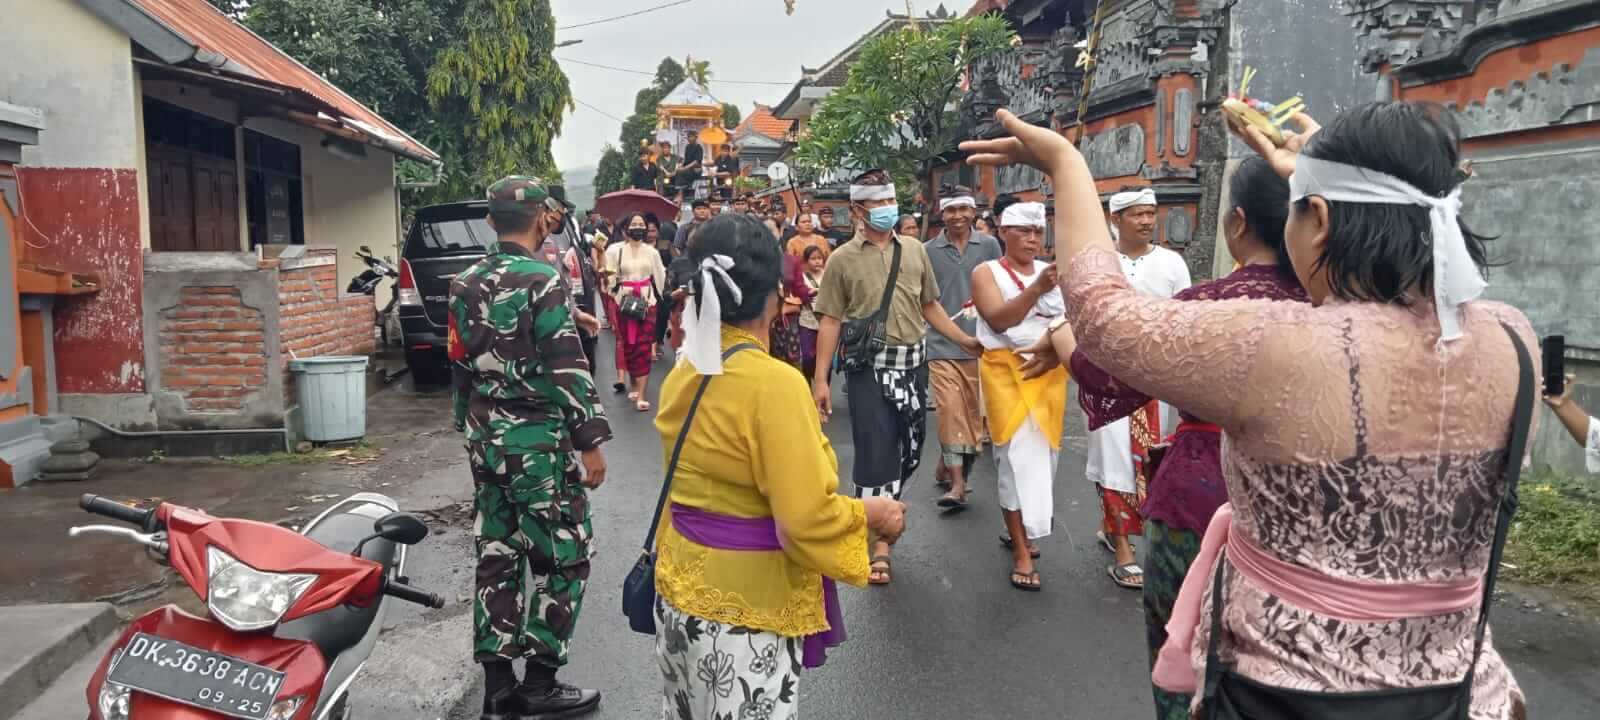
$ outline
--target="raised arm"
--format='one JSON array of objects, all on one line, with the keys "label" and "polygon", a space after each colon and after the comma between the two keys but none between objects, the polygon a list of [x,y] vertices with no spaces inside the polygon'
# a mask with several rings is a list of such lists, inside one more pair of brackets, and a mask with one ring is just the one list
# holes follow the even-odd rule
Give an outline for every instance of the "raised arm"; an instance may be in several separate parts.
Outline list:
[{"label": "raised arm", "polygon": [[1094,363],[1135,390],[1169,402],[1226,427],[1246,419],[1240,409],[1241,392],[1231,390],[1243,387],[1268,328],[1298,310],[1262,312],[1270,303],[1247,301],[1188,303],[1142,295],[1128,286],[1111,242],[1096,188],[1084,157],[1062,135],[1020,121],[1011,112],[1002,110],[998,117],[1012,136],[995,140],[963,142],[971,163],[993,165],[1027,164],[1049,173],[1057,193],[1058,220],[1055,226],[1058,269],[1073,330],[1083,353]]}]

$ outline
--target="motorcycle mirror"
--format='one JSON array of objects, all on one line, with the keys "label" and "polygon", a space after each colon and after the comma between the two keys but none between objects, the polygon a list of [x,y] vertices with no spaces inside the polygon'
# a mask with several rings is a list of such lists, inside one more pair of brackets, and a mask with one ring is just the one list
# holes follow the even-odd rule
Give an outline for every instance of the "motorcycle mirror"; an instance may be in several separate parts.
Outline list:
[{"label": "motorcycle mirror", "polygon": [[376,521],[374,525],[374,529],[378,536],[403,545],[414,545],[427,537],[429,531],[425,523],[418,517],[409,513],[397,512],[386,516]]},{"label": "motorcycle mirror", "polygon": [[362,245],[359,247],[360,251],[370,254],[371,252],[370,247],[366,245]]}]

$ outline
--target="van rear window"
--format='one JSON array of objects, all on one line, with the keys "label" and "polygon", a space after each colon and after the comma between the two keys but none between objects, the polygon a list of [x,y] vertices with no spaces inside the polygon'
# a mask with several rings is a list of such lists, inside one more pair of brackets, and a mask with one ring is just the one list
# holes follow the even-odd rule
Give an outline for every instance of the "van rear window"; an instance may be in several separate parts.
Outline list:
[{"label": "van rear window", "polygon": [[407,258],[423,259],[461,255],[483,255],[495,238],[495,234],[483,217],[437,221],[418,221],[419,225],[405,254]]}]

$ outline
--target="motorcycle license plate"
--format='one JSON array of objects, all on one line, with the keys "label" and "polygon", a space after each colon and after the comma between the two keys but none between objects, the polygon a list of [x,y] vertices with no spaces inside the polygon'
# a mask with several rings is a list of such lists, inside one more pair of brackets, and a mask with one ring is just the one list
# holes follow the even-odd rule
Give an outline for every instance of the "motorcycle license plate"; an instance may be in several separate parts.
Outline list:
[{"label": "motorcycle license plate", "polygon": [[106,680],[173,701],[215,712],[227,716],[249,720],[264,720],[283,684],[285,673],[254,663],[143,633],[136,633],[125,647]]}]

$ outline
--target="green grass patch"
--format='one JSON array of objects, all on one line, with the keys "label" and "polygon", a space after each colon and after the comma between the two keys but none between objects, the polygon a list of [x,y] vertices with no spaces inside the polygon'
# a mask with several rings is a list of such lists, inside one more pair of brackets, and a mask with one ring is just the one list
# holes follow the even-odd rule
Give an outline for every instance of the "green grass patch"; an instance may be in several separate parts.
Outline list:
[{"label": "green grass patch", "polygon": [[318,448],[306,453],[280,452],[222,457],[222,460],[233,465],[250,467],[297,464],[311,464],[339,461],[353,463],[360,463],[375,458],[380,454],[380,450],[363,440],[351,446]]},{"label": "green grass patch", "polygon": [[1591,605],[1600,606],[1600,499],[1592,489],[1573,479],[1540,472],[1526,478],[1520,488],[1521,505],[1509,531],[1505,560],[1510,566],[1503,568],[1506,577],[1526,583],[1548,586]]}]

